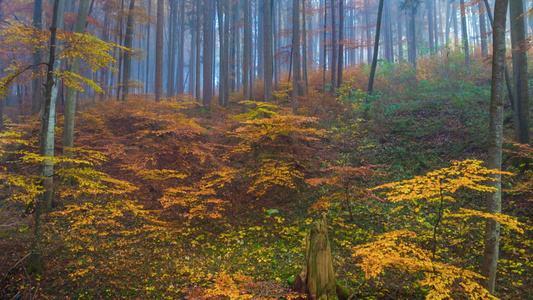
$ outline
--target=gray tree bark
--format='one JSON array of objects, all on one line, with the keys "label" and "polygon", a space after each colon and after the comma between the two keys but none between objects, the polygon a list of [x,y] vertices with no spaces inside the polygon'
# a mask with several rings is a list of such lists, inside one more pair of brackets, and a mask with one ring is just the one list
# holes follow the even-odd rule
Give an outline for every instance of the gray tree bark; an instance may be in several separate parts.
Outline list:
[{"label": "gray tree bark", "polygon": [[[39,152],[41,156],[53,156],[54,145],[54,127],[55,115],[55,103],[53,103],[52,91],[54,84],[54,71],[56,56],[56,37],[58,22],[58,13],[61,0],[54,0],[52,23],[50,29],[51,35],[50,39],[48,67],[45,88],[44,108],[42,117],[41,126]],[[36,197],[34,204],[35,209],[34,218],[34,236],[31,246],[30,255],[28,263],[28,271],[34,273],[41,273],[43,269],[41,261],[42,246],[41,242],[43,234],[43,214],[45,209],[46,197],[46,192],[52,192],[52,181],[47,179],[51,178],[50,170],[51,162],[46,160],[41,166],[40,175],[45,178],[41,181],[44,191],[42,197]]]},{"label": "gray tree bark", "polygon": [[[508,4],[508,0],[496,0],[493,30],[493,47],[492,78],[488,148],[487,168],[501,170],[502,158],[503,116],[503,103],[505,84],[504,74],[505,62],[505,37],[506,17]],[[481,274],[486,278],[483,283],[484,287],[491,293],[494,293],[497,268],[499,253],[500,229],[500,223],[490,219],[486,221],[484,250]],[[501,193],[501,175],[495,175],[496,180],[491,184],[498,190],[487,197],[487,213],[500,213],[502,196]]]},{"label": "gray tree bark", "polygon": [[[71,149],[74,147],[74,138],[75,118],[77,95],[77,89],[73,87],[68,87],[66,101],[64,117],[65,115],[63,142],[63,154],[70,158],[74,157]],[[79,4],[77,19],[75,27],[75,32],[80,33],[85,33],[89,4],[89,0],[81,0]],[[70,71],[76,74],[79,74],[80,68],[80,58],[77,57],[73,60]]]},{"label": "gray tree bark", "polygon": [[511,40],[513,67],[514,121],[515,141],[524,144],[529,144],[530,140],[529,132],[530,128],[529,92],[528,85],[527,53],[528,49],[526,38],[526,31],[523,0],[509,0],[509,4],[511,27]]},{"label": "gray tree bark", "polygon": [[163,94],[163,40],[164,36],[163,32],[164,20],[164,0],[157,0],[157,13],[156,36],[156,57],[155,80],[155,101],[158,102],[162,100]]}]

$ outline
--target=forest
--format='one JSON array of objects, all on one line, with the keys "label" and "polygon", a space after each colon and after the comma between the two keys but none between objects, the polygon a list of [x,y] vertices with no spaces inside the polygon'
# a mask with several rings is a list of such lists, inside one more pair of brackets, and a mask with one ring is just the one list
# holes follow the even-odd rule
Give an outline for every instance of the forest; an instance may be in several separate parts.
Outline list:
[{"label": "forest", "polygon": [[523,0],[0,0],[0,299],[301,299],[322,300],[379,299],[533,299],[533,154],[530,98],[533,94],[533,1]]}]

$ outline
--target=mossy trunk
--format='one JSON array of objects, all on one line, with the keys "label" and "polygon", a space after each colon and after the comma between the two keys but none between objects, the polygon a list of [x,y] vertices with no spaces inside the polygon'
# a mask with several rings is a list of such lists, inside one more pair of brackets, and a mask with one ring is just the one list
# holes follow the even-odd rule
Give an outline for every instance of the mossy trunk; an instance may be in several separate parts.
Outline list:
[{"label": "mossy trunk", "polygon": [[295,289],[300,292],[308,295],[308,299],[315,300],[325,300],[338,299],[336,295],[336,285],[332,262],[332,256],[327,231],[327,221],[325,215],[322,220],[311,230],[306,239],[306,256],[302,272],[297,277],[295,283]]}]

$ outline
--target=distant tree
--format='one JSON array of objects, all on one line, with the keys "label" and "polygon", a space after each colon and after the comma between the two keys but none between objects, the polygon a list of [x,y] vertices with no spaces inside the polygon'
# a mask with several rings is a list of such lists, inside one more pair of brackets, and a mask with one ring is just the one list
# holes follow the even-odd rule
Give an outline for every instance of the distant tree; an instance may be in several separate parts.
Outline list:
[{"label": "distant tree", "polygon": [[344,54],[344,25],[345,27],[344,21],[345,17],[344,4],[344,0],[339,0],[339,42],[338,59],[338,63],[337,72],[338,70],[337,79],[337,87],[340,87],[342,83],[343,79]]},{"label": "distant tree", "polygon": [[297,113],[298,105],[298,97],[300,94],[300,82],[301,78],[300,61],[300,33],[299,8],[300,0],[293,0],[292,15],[292,20],[293,30],[292,28],[293,38],[292,45],[293,51],[292,62],[294,66],[293,84],[292,99],[292,110],[295,115]]},{"label": "distant tree", "polygon": [[203,82],[202,105],[210,105],[213,94],[213,61],[214,49],[213,40],[214,15],[213,8],[214,0],[204,0],[204,5],[203,10],[204,14],[203,43]]},{"label": "distant tree", "polygon": [[[41,107],[42,95],[41,84],[42,80],[40,76],[36,76],[32,81],[32,91],[31,114],[36,116],[40,111]],[[33,13],[33,26],[39,30],[43,29],[42,28],[42,20],[43,4],[42,0],[34,0]],[[34,73],[38,73],[40,68],[38,65],[40,64],[42,60],[40,51],[36,51],[33,55]]]},{"label": "distant tree", "polygon": [[156,37],[156,55],[155,78],[155,101],[158,102],[162,100],[163,94],[163,40],[164,36],[163,32],[164,26],[164,0],[157,0],[157,14]]},{"label": "distant tree", "polygon": [[481,49],[482,57],[485,58],[488,56],[488,51],[487,34],[485,16],[483,7],[481,1],[478,5],[479,21],[480,34],[481,40]]},{"label": "distant tree", "polygon": [[[505,62],[505,37],[506,17],[508,4],[508,0],[496,0],[494,9],[493,42],[492,79],[490,109],[490,114],[488,146],[487,168],[501,170],[502,160],[503,118],[504,114],[503,103],[505,84],[504,74]],[[497,268],[499,253],[500,229],[500,223],[494,220],[488,219],[486,222],[486,226],[483,259],[481,271],[481,275],[485,277],[484,282],[484,286],[490,293],[494,293]],[[494,175],[497,180],[491,183],[498,190],[487,197],[487,213],[501,213],[501,202],[502,198],[501,187],[501,175]]]},{"label": "distant tree", "polygon": [[243,94],[244,100],[251,100],[251,79],[250,75],[251,59],[251,41],[252,43],[251,36],[250,7],[250,2],[245,0],[244,1],[244,13],[243,11],[244,19],[244,26],[243,61],[243,67],[242,71],[243,73],[242,77],[243,83]]},{"label": "distant tree", "polygon": [[124,59],[123,84],[122,97],[122,101],[126,101],[129,91],[131,83],[132,55],[134,23],[134,18],[135,0],[130,0],[130,5],[129,7],[127,20],[124,46],[129,49],[125,49]]},{"label": "distant tree", "polygon": [[272,39],[273,35],[272,25],[273,11],[273,0],[263,0],[263,22],[264,52],[264,64],[265,62],[264,71],[264,101],[271,102],[273,98],[272,94],[273,82],[273,48],[272,50],[273,43]]},{"label": "distant tree", "polygon": [[370,75],[368,88],[367,92],[370,96],[371,95],[373,90],[374,79],[377,63],[380,36],[381,28],[382,14],[383,12],[384,0],[380,0],[378,10],[378,12],[376,30],[375,38],[374,43],[374,49]]},{"label": "distant tree", "polygon": [[509,0],[509,4],[511,27],[511,41],[513,65],[513,75],[514,121],[515,140],[520,143],[529,145],[530,139],[529,133],[530,129],[529,89],[528,86],[528,69],[527,52],[528,50],[526,36],[526,29],[523,0]]},{"label": "distant tree", "polygon": [[466,20],[466,8],[464,0],[460,0],[461,23],[462,39],[461,44],[464,50],[465,58],[465,65],[468,69],[470,66],[470,52],[469,47],[468,30]]},{"label": "distant tree", "polygon": [[[73,154],[71,150],[74,146],[74,128],[76,107],[77,95],[77,89],[74,87],[68,87],[66,101],[64,117],[65,115],[63,142],[63,154],[72,159]],[[85,33],[89,4],[89,0],[81,0],[78,7],[78,14],[75,28],[75,32],[80,33]],[[79,74],[81,60],[77,57],[72,62],[70,71],[75,74]]]}]

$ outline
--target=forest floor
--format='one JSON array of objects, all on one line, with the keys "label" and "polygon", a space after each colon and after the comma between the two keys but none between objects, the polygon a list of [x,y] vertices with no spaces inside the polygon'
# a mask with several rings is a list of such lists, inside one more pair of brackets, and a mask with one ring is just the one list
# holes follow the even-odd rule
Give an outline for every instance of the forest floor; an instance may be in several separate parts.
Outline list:
[{"label": "forest floor", "polygon": [[[39,277],[27,275],[24,264],[31,240],[32,223],[22,199],[30,184],[5,186],[0,191],[0,297],[11,300],[22,294],[25,298],[64,299],[288,299],[298,296],[291,292],[290,283],[302,267],[306,234],[323,213],[327,213],[335,272],[339,282],[359,299],[423,299],[433,292],[448,293],[455,299],[468,299],[467,279],[459,278],[446,287],[428,286],[427,272],[403,269],[390,263],[377,276],[370,276],[361,265],[361,257],[355,254],[363,245],[379,240],[378,235],[401,230],[415,232],[412,243],[429,251],[435,241],[438,262],[466,271],[479,272],[483,246],[484,218],[446,219],[435,232],[438,206],[429,199],[396,203],[373,187],[405,180],[467,160],[484,160],[490,95],[488,65],[478,62],[468,73],[458,66],[461,57],[421,60],[417,75],[403,65],[384,65],[379,68],[376,86],[379,91],[372,97],[362,92],[368,71],[364,66],[347,70],[345,84],[333,95],[320,91],[320,73],[311,78],[310,92],[300,99],[299,116],[290,114],[290,89],[277,91],[275,103],[242,102],[236,93],[228,107],[205,107],[178,97],[172,101],[153,103],[148,95],[136,95],[126,102],[103,101],[82,110],[78,114],[76,138],[77,150],[76,174],[58,171],[54,210],[46,216],[45,272]],[[506,142],[505,169],[517,175],[503,177],[505,190],[503,212],[519,218],[524,234],[503,226],[497,293],[501,299],[529,299],[533,293],[533,227],[532,173],[516,167],[516,154],[533,155],[530,148],[519,148]],[[36,164],[26,156],[37,148],[38,122],[26,118],[10,128],[30,142],[5,154],[0,162],[7,173],[25,180],[36,172]],[[463,188],[449,193],[444,210],[450,216],[464,208],[484,210],[484,193]],[[61,117],[58,121],[57,154],[62,154]],[[507,111],[506,136],[512,138],[510,116]],[[69,185],[65,183],[71,175],[77,184]],[[56,170],[65,170],[65,166],[58,162]]]}]

